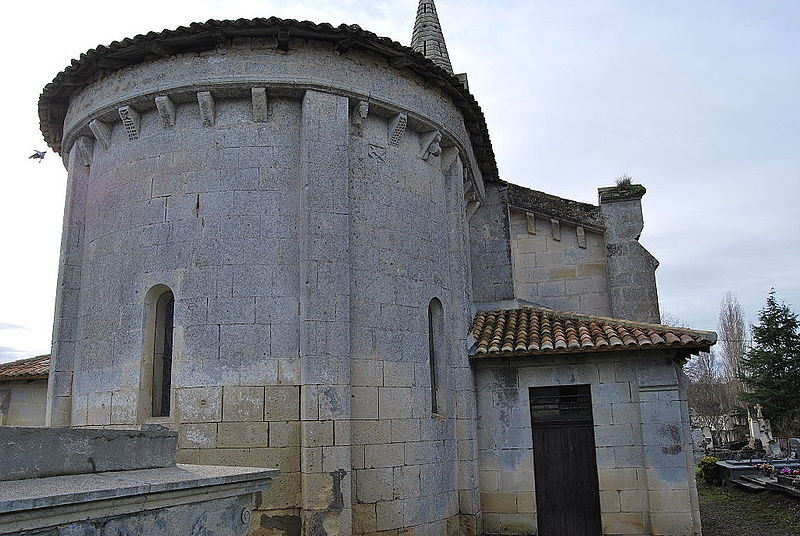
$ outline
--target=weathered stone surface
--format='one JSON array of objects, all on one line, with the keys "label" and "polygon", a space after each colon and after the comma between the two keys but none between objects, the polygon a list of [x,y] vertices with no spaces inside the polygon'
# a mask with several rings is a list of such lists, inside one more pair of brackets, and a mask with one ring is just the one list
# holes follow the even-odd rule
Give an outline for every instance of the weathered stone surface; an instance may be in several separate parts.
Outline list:
[{"label": "weathered stone surface", "polygon": [[606,238],[610,291],[613,316],[646,322],[660,323],[660,319],[655,274],[658,262],[638,241],[644,225],[641,203],[641,198],[646,190],[640,185],[631,185],[631,189],[621,188],[603,188],[599,189],[600,205],[607,227]]},{"label": "weathered stone surface", "polygon": [[[261,504],[259,534],[338,534],[413,531],[419,534],[475,533],[483,516],[487,527],[536,531],[530,416],[523,399],[526,385],[592,384],[597,408],[598,464],[603,473],[604,505],[619,508],[610,493],[645,489],[614,486],[651,460],[654,480],[667,482],[676,459],[657,454],[660,447],[675,448],[681,437],[667,445],[644,423],[673,419],[672,408],[656,407],[638,387],[658,376],[641,367],[551,363],[540,370],[522,372],[505,386],[476,384],[465,353],[471,305],[518,299],[591,314],[611,314],[626,299],[637,316],[656,300],[647,270],[612,269],[612,256],[647,261],[629,234],[636,227],[635,206],[616,219],[612,209],[571,202],[495,181],[485,187],[462,111],[442,86],[423,81],[402,63],[346,43],[297,38],[282,30],[275,39],[221,40],[204,52],[149,60],[99,77],[72,95],[63,126],[63,143],[72,149],[54,344],[54,362],[61,379],[49,397],[51,421],[74,426],[136,425],[151,419],[147,386],[153,375],[141,361],[148,323],[141,304],[155,285],[169,286],[176,298],[170,424],[180,431],[181,458],[201,463],[279,466],[284,473]],[[434,346],[435,409],[429,347],[429,305],[434,297],[442,304],[441,342]],[[515,391],[518,397],[489,426],[477,420],[478,408],[494,416],[498,400]],[[124,129],[109,112],[125,106],[142,111]],[[90,151],[83,140],[91,133],[100,141]],[[601,233],[622,236],[611,249]],[[641,496],[626,498],[633,514]]]},{"label": "weathered stone surface", "polygon": [[684,449],[689,440],[685,436],[686,423],[681,403],[686,397],[686,386],[680,381],[674,361],[665,358],[668,351],[650,351],[649,360],[634,352],[619,352],[603,357],[575,356],[567,363],[560,357],[516,360],[510,367],[487,363],[477,364],[479,478],[485,530],[499,531],[518,522],[520,513],[534,514],[536,489],[530,408],[527,394],[528,388],[554,385],[589,384],[591,389],[602,523],[605,531],[617,534],[646,534],[645,527],[657,518],[661,532],[673,518],[679,530],[673,534],[692,534],[693,513],[698,508],[690,490],[694,484]]},{"label": "weathered stone surface", "polygon": [[[248,532],[254,493],[268,488],[277,471],[264,469],[178,465],[165,468],[130,470],[13,480],[0,482],[0,534],[13,534],[29,536],[51,534],[96,534],[103,535],[159,533],[200,535],[205,534],[243,536]],[[131,509],[131,500],[137,501],[138,507]],[[101,500],[102,508],[91,508]]]},{"label": "weathered stone surface", "polygon": [[144,469],[174,465],[177,433],[165,430],[157,431],[77,429],[8,427],[4,426],[0,428],[0,481],[38,478],[61,475],[70,475],[109,471]]}]

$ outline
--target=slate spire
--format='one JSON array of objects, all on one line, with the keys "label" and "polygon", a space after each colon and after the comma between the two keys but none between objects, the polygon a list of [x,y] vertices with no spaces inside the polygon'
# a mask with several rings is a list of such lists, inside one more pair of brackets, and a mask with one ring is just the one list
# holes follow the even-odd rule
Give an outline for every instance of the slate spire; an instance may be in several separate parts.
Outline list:
[{"label": "slate spire", "polygon": [[412,38],[411,47],[447,71],[452,74],[453,72],[435,5],[434,0],[420,0]]}]

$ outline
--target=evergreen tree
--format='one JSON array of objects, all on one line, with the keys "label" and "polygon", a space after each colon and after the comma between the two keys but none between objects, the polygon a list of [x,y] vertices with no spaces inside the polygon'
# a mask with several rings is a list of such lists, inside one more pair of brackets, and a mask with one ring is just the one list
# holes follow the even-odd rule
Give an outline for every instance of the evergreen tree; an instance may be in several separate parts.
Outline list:
[{"label": "evergreen tree", "polygon": [[800,337],[798,317],[785,303],[777,303],[774,288],[768,295],[766,307],[759,312],[759,324],[751,327],[754,344],[742,360],[742,374],[741,379],[747,389],[743,396],[748,404],[761,404],[764,416],[771,419],[774,428],[778,433],[798,434],[797,424],[800,420]]}]

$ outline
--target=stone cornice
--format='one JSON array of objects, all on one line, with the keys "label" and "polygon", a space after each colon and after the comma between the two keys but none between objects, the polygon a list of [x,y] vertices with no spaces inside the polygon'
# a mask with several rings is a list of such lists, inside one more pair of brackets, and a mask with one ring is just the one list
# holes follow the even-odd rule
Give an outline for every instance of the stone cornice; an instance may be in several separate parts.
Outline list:
[{"label": "stone cornice", "polygon": [[477,102],[460,80],[417,52],[394,41],[364,30],[357,26],[318,24],[306,21],[287,20],[274,18],[227,21],[212,20],[158,33],[153,32],[98,47],[83,54],[46,86],[38,101],[41,130],[49,146],[58,153],[62,150],[63,124],[71,96],[92,82],[123,68],[177,54],[213,50],[219,45],[238,39],[256,39],[270,44],[274,42],[278,50],[289,50],[292,39],[307,39],[330,42],[334,51],[345,53],[351,49],[359,49],[383,56],[391,66],[411,73],[436,86],[456,104],[461,111],[481,173],[489,180],[497,179],[498,172],[485,118]]},{"label": "stone cornice", "polygon": [[563,198],[507,182],[502,182],[506,188],[506,198],[509,206],[532,213],[548,216],[601,232],[606,228],[602,212],[598,206]]}]

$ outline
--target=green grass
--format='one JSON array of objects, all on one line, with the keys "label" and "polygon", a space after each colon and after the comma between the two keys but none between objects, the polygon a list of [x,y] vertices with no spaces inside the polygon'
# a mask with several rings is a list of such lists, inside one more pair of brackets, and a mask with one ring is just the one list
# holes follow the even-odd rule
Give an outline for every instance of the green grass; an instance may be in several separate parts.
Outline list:
[{"label": "green grass", "polygon": [[786,536],[800,536],[800,500],[782,494],[770,492],[752,493],[737,489],[712,486],[698,480],[698,487],[704,536],[763,536],[767,534]]}]

